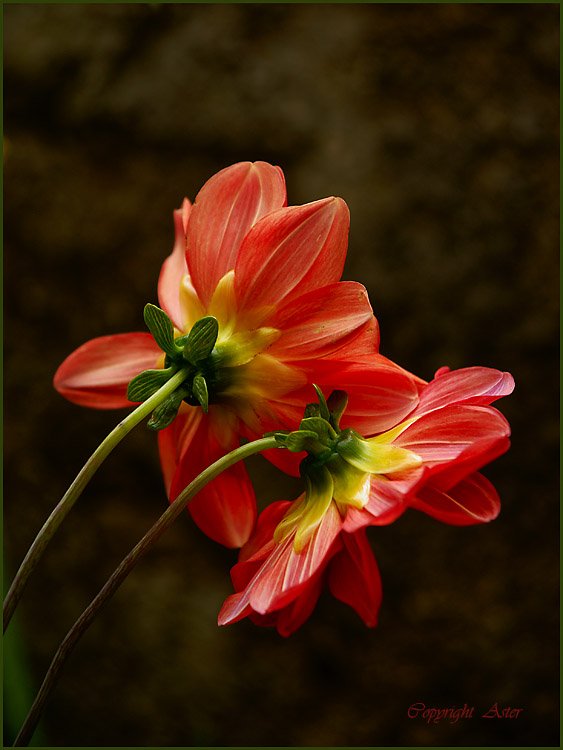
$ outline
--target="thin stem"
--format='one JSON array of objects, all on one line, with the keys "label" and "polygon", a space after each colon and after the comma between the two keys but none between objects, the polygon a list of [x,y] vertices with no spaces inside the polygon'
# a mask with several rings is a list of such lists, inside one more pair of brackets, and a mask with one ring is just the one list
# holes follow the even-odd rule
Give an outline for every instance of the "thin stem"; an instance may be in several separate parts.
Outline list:
[{"label": "thin stem", "polygon": [[132,429],[146,417],[182,383],[186,376],[186,370],[181,369],[157,391],[120,422],[96,449],[84,465],[37,535],[18,570],[3,604],[3,628],[5,632],[27,584],[28,579],[40,560],[49,542],[99,467],[111,452]]},{"label": "thin stem", "polygon": [[76,644],[88,628],[101,608],[120,586],[137,563],[181,513],[194,495],[223,471],[239,461],[253,454],[276,447],[276,437],[268,437],[251,442],[236,449],[212,464],[186,487],[120,564],[97,595],[71,628],[57,650],[30,711],[15,741],[14,746],[23,746],[27,745],[35,730],[45,704],[58,678],[60,671]]}]

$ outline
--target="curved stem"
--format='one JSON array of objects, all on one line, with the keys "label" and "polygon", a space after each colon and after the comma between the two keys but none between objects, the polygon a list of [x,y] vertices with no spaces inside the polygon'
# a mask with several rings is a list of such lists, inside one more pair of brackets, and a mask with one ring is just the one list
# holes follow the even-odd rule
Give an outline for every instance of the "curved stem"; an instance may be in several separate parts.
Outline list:
[{"label": "curved stem", "polygon": [[25,589],[28,579],[38,563],[49,542],[99,467],[111,452],[126,435],[161,403],[182,383],[186,376],[186,370],[182,369],[178,372],[157,391],[120,422],[96,449],[84,465],[37,535],[18,570],[3,604],[3,628],[5,632],[15,609]]},{"label": "curved stem", "polygon": [[211,465],[189,484],[167,509],[133,549],[124,559],[69,631],[56,652],[40,689],[27,717],[15,741],[14,746],[23,746],[27,745],[35,730],[45,704],[57,680],[62,667],[78,641],[88,628],[101,608],[119,587],[137,563],[180,514],[194,495],[223,471],[239,461],[253,454],[276,447],[276,437],[268,437],[251,442],[234,450]]}]

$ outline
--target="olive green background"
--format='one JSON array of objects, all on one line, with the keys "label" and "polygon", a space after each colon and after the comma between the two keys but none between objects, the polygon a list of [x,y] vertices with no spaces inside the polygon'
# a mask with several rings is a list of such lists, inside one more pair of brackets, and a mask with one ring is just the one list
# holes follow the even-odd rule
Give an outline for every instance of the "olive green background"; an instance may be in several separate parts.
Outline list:
[{"label": "olive green background", "polygon": [[[173,242],[171,211],[216,171],[238,160],[269,160],[285,169],[290,204],[298,204],[330,195],[343,196],[351,209],[350,249],[344,277],[365,283],[382,328],[382,352],[427,379],[439,366],[487,365],[513,372],[518,387],[500,406],[513,426],[513,449],[486,471],[501,493],[504,511],[489,527],[452,528],[412,511],[390,527],[369,531],[383,576],[384,596],[378,629],[368,631],[352,611],[325,594],[309,622],[289,640],[246,622],[219,630],[215,617],[230,588],[228,572],[236,556],[203,537],[186,515],[159,543],[97,620],[69,662],[43,720],[43,742],[52,746],[328,745],[369,746],[557,745],[558,579],[558,79],[559,9],[557,5],[184,5],[4,5],[5,81],[5,557],[11,575],[39,527],[89,454],[119,419],[119,413],[89,411],[65,402],[51,387],[53,372],[66,355],[90,337],[142,328],[142,307],[155,299],[158,271]],[[20,607],[19,629],[29,669],[20,680],[37,686],[59,641],[117,564],[166,506],[153,435],[139,428],[108,460],[51,546]],[[297,488],[256,458],[251,465],[262,501],[290,496]],[[406,716],[415,701],[437,708],[475,706],[472,720],[431,724]],[[517,721],[479,718],[494,703],[524,709]]]}]

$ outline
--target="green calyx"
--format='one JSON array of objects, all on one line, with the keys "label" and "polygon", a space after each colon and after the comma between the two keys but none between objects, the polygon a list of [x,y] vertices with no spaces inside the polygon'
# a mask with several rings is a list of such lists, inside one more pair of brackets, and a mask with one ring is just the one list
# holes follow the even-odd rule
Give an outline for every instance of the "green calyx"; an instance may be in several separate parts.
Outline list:
[{"label": "green calyx", "polygon": [[301,473],[305,477],[338,458],[340,443],[349,439],[353,431],[349,429],[342,431],[339,426],[340,419],[346,407],[348,398],[344,391],[334,391],[327,401],[319,387],[313,383],[319,402],[307,404],[304,413],[304,417],[297,431],[281,431],[272,433],[280,445],[293,452],[299,452],[306,451],[309,455],[301,462]]},{"label": "green calyx", "polygon": [[354,484],[367,474],[391,474],[416,468],[421,464],[421,459],[410,451],[394,444],[391,437],[382,436],[366,439],[350,428],[341,430],[339,426],[340,420],[347,404],[347,394],[343,391],[333,391],[327,400],[318,386],[314,386],[320,402],[308,404],[298,430],[291,432],[274,432],[277,442],[292,452],[306,451],[309,455],[301,462],[301,474],[306,477],[319,468],[325,466],[337,477],[342,480],[346,474],[346,483],[354,476]]},{"label": "green calyx", "polygon": [[149,428],[156,430],[164,429],[173,421],[183,401],[193,406],[201,406],[204,412],[208,411],[212,393],[219,380],[217,357],[214,352],[219,330],[217,319],[211,316],[207,316],[197,321],[188,334],[175,338],[173,325],[166,313],[155,305],[147,304],[144,310],[144,320],[157,344],[165,354],[164,369],[145,370],[130,381],[127,391],[128,399],[135,402],[141,402],[153,395],[178,372],[185,371],[185,379],[154,411],[148,423]]}]

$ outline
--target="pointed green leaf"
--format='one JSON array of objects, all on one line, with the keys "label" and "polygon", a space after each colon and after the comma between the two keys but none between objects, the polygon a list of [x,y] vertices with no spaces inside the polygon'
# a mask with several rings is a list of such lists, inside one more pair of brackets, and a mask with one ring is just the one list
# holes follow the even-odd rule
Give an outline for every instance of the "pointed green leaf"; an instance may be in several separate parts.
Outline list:
[{"label": "pointed green leaf", "polygon": [[185,343],[183,357],[194,364],[207,358],[211,353],[215,345],[218,334],[218,324],[217,319],[211,316],[207,316],[197,321],[192,328]]},{"label": "pointed green leaf", "polygon": [[193,394],[200,404],[204,412],[208,413],[208,402],[209,398],[207,384],[204,377],[200,372],[193,377],[192,390]]},{"label": "pointed green leaf", "polygon": [[338,436],[328,421],[320,417],[309,417],[302,420],[300,424],[300,430],[305,430],[314,432],[321,443],[328,447],[331,441],[332,441]]},{"label": "pointed green leaf", "polygon": [[176,416],[183,399],[187,392],[181,388],[172,394],[154,410],[147,424],[150,429],[157,431],[161,430],[169,426]]},{"label": "pointed green leaf", "polygon": [[313,383],[312,385],[316,392],[319,400],[320,410],[320,416],[328,421],[330,418],[330,413],[323,393],[319,386]]},{"label": "pointed green leaf", "polygon": [[141,373],[132,379],[128,385],[127,392],[127,398],[133,402],[143,402],[161,388],[172,376],[176,372],[176,368],[172,368],[153,370],[147,370]]},{"label": "pointed green leaf", "polygon": [[348,400],[348,396],[346,392],[342,390],[335,390],[330,395],[327,401],[327,406],[330,412],[330,421],[333,427],[338,431],[340,420],[347,406]]},{"label": "pointed green leaf", "polygon": [[299,452],[313,449],[314,445],[318,445],[318,437],[316,432],[305,430],[299,430],[291,433],[286,437],[285,446],[292,452]]},{"label": "pointed green leaf", "polygon": [[174,342],[174,331],[172,323],[166,313],[155,305],[147,304],[144,309],[144,320],[159,347],[172,358],[176,357],[180,353]]}]

